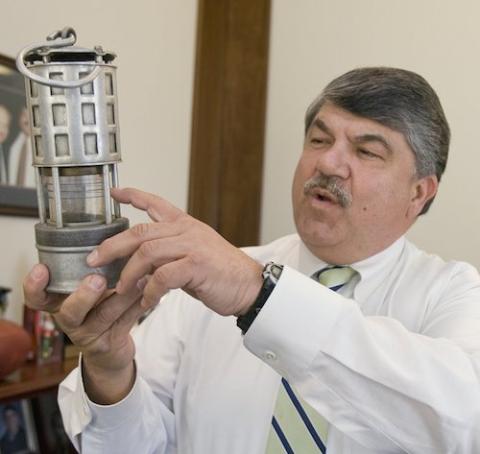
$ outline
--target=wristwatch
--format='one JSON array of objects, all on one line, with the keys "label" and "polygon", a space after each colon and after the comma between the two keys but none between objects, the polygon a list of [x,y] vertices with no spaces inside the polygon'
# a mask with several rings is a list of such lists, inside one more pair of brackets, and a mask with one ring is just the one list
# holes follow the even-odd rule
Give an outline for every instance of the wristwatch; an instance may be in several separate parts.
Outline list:
[{"label": "wristwatch", "polygon": [[273,262],[268,262],[265,266],[262,273],[263,283],[259,293],[255,301],[245,314],[238,317],[237,320],[237,325],[241,330],[244,335],[251,325],[269,297],[277,283],[283,271],[283,265],[276,264]]}]

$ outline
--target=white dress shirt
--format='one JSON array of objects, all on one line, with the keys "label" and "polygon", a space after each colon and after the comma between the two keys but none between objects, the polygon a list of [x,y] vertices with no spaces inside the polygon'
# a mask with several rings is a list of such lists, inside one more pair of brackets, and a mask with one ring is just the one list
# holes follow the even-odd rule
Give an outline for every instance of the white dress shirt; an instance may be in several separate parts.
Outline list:
[{"label": "white dress shirt", "polygon": [[[12,144],[9,151],[8,166],[8,184],[35,188],[36,186],[34,167],[32,165],[32,158],[30,138],[22,131],[21,131]],[[23,151],[23,147],[26,147],[26,157],[24,164],[25,181],[21,184],[17,179],[21,159],[21,155]]]},{"label": "white dress shirt", "polygon": [[271,260],[286,265],[280,280],[258,316],[243,338],[232,317],[222,317],[179,290],[171,292],[134,333],[138,374],[134,387],[127,397],[115,405],[102,406],[92,403],[85,394],[78,369],[70,374],[60,387],[59,401],[67,431],[78,448],[87,453],[263,454],[265,448],[281,375],[286,377],[304,399],[330,422],[327,454],[417,453],[421,454],[480,453],[480,278],[473,266],[460,262],[446,263],[436,256],[425,254],[402,237],[382,253],[352,265],[359,275],[338,295],[307,277],[325,265],[308,251],[297,235],[290,235],[265,246],[245,250],[262,264]]}]

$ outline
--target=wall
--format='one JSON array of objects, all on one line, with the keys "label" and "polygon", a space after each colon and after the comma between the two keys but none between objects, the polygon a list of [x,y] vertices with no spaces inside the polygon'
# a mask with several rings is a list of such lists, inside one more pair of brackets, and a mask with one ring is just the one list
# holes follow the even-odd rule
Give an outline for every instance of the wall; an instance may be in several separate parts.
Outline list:
[{"label": "wall", "polygon": [[408,236],[422,247],[448,258],[464,259],[480,267],[480,237],[477,233],[480,222],[480,211],[477,198],[480,193],[479,167],[480,73],[480,30],[478,26],[480,4],[474,1],[440,2],[433,0],[413,0],[395,1],[375,0],[351,1],[303,0],[296,2],[288,0],[273,0],[266,141],[266,154],[261,235],[264,242],[294,230],[291,218],[290,187],[283,182],[291,180],[294,168],[302,146],[303,115],[308,104],[331,79],[355,67],[374,65],[396,66],[418,72],[430,82],[439,95],[452,130],[452,139],[449,163],[436,200],[428,214],[417,222]]},{"label": "wall", "polygon": [[[192,87],[193,81],[195,30],[196,22],[196,0],[184,0],[176,2],[168,0],[139,0],[133,3],[110,0],[73,2],[56,0],[30,1],[2,0],[2,26],[0,30],[0,53],[13,57],[25,45],[42,40],[51,32],[67,25],[75,28],[79,46],[92,47],[97,44],[117,53],[119,105],[123,162],[119,167],[120,181],[123,186],[134,186],[162,195],[180,207],[185,209],[187,198]],[[36,261],[37,254],[34,245],[34,219],[0,216],[0,285],[13,287],[7,317],[20,320],[22,295],[21,288],[22,278]],[[131,209],[122,211],[133,223],[142,222],[147,218]]]}]

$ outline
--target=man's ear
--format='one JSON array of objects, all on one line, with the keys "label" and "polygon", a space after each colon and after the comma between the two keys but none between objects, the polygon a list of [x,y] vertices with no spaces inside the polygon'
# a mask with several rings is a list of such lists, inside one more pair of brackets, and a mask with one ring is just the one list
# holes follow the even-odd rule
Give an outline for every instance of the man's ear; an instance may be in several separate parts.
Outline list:
[{"label": "man's ear", "polygon": [[407,216],[413,220],[420,214],[422,210],[426,203],[434,197],[437,191],[438,187],[438,180],[436,175],[428,175],[430,176],[423,177],[415,181],[412,185],[411,198],[409,207],[407,212]]}]

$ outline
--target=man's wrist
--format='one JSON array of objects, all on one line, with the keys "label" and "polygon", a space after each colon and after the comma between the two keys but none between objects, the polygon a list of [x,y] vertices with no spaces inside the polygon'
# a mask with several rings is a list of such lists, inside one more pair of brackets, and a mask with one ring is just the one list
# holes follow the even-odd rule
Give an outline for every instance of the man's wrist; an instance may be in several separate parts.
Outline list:
[{"label": "man's wrist", "polygon": [[272,262],[269,262],[264,268],[262,273],[263,283],[253,304],[246,310],[239,314],[237,321],[237,325],[241,330],[243,335],[245,334],[268,299],[276,284],[283,270],[283,265],[279,265]]},{"label": "man's wrist", "polygon": [[120,401],[129,394],[135,383],[136,375],[136,368],[133,360],[124,368],[117,370],[111,371],[107,369],[95,366],[83,357],[81,363],[81,371],[83,384],[85,392],[90,400],[95,403],[101,405],[109,405],[114,404]]},{"label": "man's wrist", "polygon": [[255,262],[255,266],[252,271],[252,279],[249,279],[249,284],[245,292],[242,304],[239,309],[234,315],[237,317],[245,315],[248,312],[255,302],[257,298],[263,284],[263,277],[262,275],[264,267],[261,263]]}]

